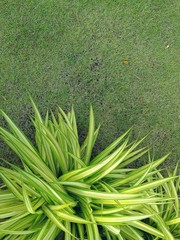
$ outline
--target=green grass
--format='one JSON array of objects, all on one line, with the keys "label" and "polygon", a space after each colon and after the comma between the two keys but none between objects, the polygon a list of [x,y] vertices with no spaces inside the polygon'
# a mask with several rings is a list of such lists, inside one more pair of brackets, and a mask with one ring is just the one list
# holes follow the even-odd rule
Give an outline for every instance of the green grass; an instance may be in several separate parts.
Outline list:
[{"label": "green grass", "polygon": [[[134,125],[134,139],[151,132],[145,144],[153,146],[153,152],[156,158],[172,151],[169,161],[169,165],[175,165],[180,156],[180,149],[178,145],[180,140],[179,109],[180,100],[179,95],[180,82],[178,76],[180,65],[178,60],[180,44],[179,39],[180,35],[178,29],[179,1],[137,1],[133,0],[115,1],[82,1],[56,1],[14,0],[0,0],[1,42],[1,56],[0,107],[15,120],[17,124],[23,127],[26,134],[31,137],[33,130],[27,116],[32,113],[28,94],[30,93],[41,111],[45,112],[46,107],[55,108],[56,103],[66,110],[69,110],[72,103],[74,103],[82,138],[87,126],[89,104],[93,103],[96,114],[97,123],[103,121],[97,148],[94,151],[98,152],[114,139],[130,127]],[[2,155],[11,160],[11,154],[1,141]],[[123,60],[128,60],[128,65],[123,64]],[[4,122],[1,117],[0,122],[4,127]]]}]

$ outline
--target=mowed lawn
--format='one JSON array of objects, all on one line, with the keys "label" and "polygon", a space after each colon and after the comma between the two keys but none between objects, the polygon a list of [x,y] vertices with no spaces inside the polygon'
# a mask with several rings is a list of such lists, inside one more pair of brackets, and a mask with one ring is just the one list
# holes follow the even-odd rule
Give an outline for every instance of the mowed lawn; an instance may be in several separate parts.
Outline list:
[{"label": "mowed lawn", "polygon": [[[33,115],[29,99],[30,93],[43,115],[48,107],[54,110],[58,104],[66,111],[70,110],[71,105],[74,104],[78,121],[80,135],[82,139],[88,126],[88,120],[89,104],[93,103],[97,124],[101,123],[101,132],[95,150],[95,154],[101,150],[117,137],[133,125],[132,139],[139,139],[149,133],[144,145],[151,146],[152,157],[157,158],[172,152],[165,165],[173,168],[180,157],[180,83],[179,72],[180,66],[179,55],[180,45],[179,16],[180,2],[175,0],[169,1],[161,0],[155,1],[119,0],[95,0],[88,1],[82,0],[42,0],[38,1],[32,0],[0,0],[0,51],[1,72],[0,87],[0,108],[10,115],[32,140],[33,138],[33,129],[29,117]],[[16,161],[9,150],[1,141],[1,156],[11,161]],[[4,120],[0,117],[0,125],[5,126]],[[146,157],[140,161],[147,161]]]}]

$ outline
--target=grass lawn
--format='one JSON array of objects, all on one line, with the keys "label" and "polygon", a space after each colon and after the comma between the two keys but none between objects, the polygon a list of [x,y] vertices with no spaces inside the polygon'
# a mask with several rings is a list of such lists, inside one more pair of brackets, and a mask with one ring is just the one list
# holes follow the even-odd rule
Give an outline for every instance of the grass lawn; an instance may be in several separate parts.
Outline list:
[{"label": "grass lawn", "polygon": [[[97,123],[102,122],[102,126],[95,152],[102,150],[110,142],[129,128],[134,125],[133,138],[140,138],[150,132],[145,144],[152,147],[152,154],[157,158],[171,151],[171,155],[167,161],[167,165],[173,167],[180,158],[180,149],[179,145],[180,139],[180,81],[179,74],[180,64],[179,60],[180,38],[179,25],[178,21],[180,2],[175,0],[169,1],[160,0],[156,1],[134,0],[105,1],[97,0],[86,1],[68,0],[42,0],[38,1],[32,0],[0,0],[1,43],[0,50],[1,71],[0,88],[0,107],[14,119],[16,123],[20,125],[28,136],[32,138],[33,132],[29,117],[33,113],[29,100],[29,92],[43,114],[48,107],[54,109],[58,103],[64,110],[69,110],[72,103],[74,104],[79,124],[79,129],[82,137],[87,128],[88,120],[89,104],[93,103]],[[13,162],[13,156],[1,141],[1,155]],[[4,121],[0,117],[0,125],[4,125]]]}]

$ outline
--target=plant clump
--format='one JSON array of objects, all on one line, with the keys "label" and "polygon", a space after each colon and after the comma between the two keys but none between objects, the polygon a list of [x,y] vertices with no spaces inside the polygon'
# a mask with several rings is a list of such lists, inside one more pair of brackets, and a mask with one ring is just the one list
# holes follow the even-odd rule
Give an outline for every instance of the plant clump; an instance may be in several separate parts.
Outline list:
[{"label": "plant clump", "polygon": [[[129,130],[113,142],[96,156],[92,158],[92,151],[98,135],[99,127],[95,129],[95,121],[92,106],[90,108],[89,127],[86,139],[80,145],[75,115],[73,108],[67,115],[60,107],[56,115],[49,111],[43,119],[33,101],[31,99],[36,116],[32,119],[35,129],[36,147],[2,110],[2,114],[9,126],[9,130],[0,127],[0,136],[22,161],[22,168],[7,162],[10,168],[0,167],[0,177],[3,182],[0,188],[0,239],[8,240],[24,240],[28,239],[45,240],[63,239],[68,240],[78,239],[83,240],[117,240],[172,239],[180,239],[180,206],[178,194],[180,178],[177,173],[177,166],[173,173],[169,173],[165,178],[158,166],[165,161],[167,155],[152,162],[150,158],[149,149],[139,146],[143,139],[130,143]],[[144,155],[149,156],[146,164],[139,168],[130,168],[129,165]]]}]

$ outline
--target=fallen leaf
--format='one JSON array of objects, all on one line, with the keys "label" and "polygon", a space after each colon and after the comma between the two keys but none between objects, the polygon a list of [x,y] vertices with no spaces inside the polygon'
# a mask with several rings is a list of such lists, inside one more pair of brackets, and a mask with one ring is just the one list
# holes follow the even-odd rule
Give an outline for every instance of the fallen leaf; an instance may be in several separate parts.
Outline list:
[{"label": "fallen leaf", "polygon": [[128,60],[124,60],[123,63],[125,65],[129,64]]}]

